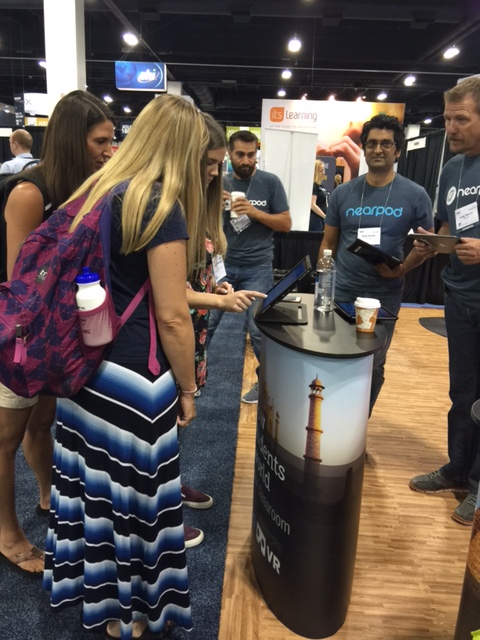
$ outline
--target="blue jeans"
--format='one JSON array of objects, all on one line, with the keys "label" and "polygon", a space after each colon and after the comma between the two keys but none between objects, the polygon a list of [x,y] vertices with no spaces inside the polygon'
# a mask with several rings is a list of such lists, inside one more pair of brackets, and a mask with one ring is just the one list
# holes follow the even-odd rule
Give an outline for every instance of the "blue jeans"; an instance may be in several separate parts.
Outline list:
[{"label": "blue jeans", "polygon": [[479,429],[470,416],[471,408],[474,402],[480,398],[480,310],[468,307],[458,301],[453,292],[445,291],[445,316],[448,339],[450,387],[449,393],[452,404],[448,414],[448,448],[449,462],[440,470],[448,477],[461,483],[468,483],[470,492],[476,495],[480,476],[480,453],[479,449],[480,439]]},{"label": "blue jeans", "polygon": [[[374,406],[384,382],[384,372],[387,353],[393,337],[396,321],[390,320],[382,323],[386,330],[387,336],[384,345],[374,353],[371,389],[369,409],[369,417],[371,414]],[[375,298],[380,300],[382,306],[393,313],[394,315],[398,315],[401,305],[403,291],[401,290],[386,294],[379,294],[373,291],[364,291],[355,293],[351,291],[341,290],[335,290],[335,300],[338,302],[348,302],[353,303],[358,296]]]},{"label": "blue jeans", "polygon": [[[273,287],[273,271],[271,263],[254,266],[244,266],[232,265],[225,262],[227,276],[221,281],[230,283],[233,287],[235,291],[244,290],[253,290],[265,293]],[[246,310],[246,315],[248,330],[256,358],[260,361],[260,356],[261,334],[254,321],[254,311],[257,305],[253,304]],[[207,340],[207,348],[214,333],[222,318],[224,311],[216,310],[211,310],[209,318]]]}]

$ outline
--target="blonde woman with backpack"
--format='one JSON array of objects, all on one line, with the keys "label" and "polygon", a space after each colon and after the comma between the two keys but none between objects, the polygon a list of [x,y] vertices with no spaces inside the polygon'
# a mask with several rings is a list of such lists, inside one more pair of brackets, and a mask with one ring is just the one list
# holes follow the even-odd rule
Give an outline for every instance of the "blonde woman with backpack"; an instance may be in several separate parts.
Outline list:
[{"label": "blonde woman with backpack", "polygon": [[112,204],[110,277],[113,301],[119,316],[146,279],[150,278],[157,332],[157,356],[161,373],[151,373],[148,368],[150,338],[148,300],[144,299],[119,333],[105,361],[83,389],[72,398],[58,400],[50,524],[46,540],[44,586],[49,591],[53,610],[81,603],[84,628],[105,633],[105,638],[156,640],[164,637],[173,624],[192,629],[180,484],[177,428],[189,425],[195,417],[194,333],[187,300],[186,280],[205,262],[206,212],[206,152],[209,138],[204,119],[189,102],[178,96],[165,95],[152,100],[137,117],[119,150],[97,174],[88,179],[70,198],[69,203],[87,197],[72,227],[94,207],[110,201],[112,189],[120,189]]}]

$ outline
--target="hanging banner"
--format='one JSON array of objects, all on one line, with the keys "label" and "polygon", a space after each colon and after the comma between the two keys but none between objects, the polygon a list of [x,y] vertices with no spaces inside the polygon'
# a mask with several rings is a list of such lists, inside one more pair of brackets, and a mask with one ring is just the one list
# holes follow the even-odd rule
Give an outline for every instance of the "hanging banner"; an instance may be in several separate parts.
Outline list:
[{"label": "hanging banner", "polygon": [[15,120],[15,125],[18,127],[24,127],[24,99],[23,95],[15,95],[14,98]]},{"label": "hanging banner", "polygon": [[316,157],[334,156],[345,169],[345,180],[358,177],[361,154],[360,135],[364,123],[380,113],[397,117],[403,123],[406,105],[399,103],[363,102],[352,102],[332,100],[321,101],[307,100],[262,100],[262,129],[299,133],[317,134]]}]

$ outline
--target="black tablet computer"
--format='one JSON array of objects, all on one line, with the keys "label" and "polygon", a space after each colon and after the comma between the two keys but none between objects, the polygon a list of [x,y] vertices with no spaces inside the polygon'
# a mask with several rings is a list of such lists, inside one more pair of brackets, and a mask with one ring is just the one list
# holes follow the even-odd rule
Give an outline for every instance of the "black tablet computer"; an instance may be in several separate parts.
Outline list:
[{"label": "black tablet computer", "polygon": [[[337,313],[346,320],[351,323],[355,323],[356,319],[355,307],[353,303],[334,302],[334,308]],[[386,321],[397,320],[398,318],[395,314],[381,306],[378,311],[377,322]]]},{"label": "black tablet computer", "polygon": [[365,260],[369,263],[373,265],[384,263],[392,269],[400,265],[402,262],[401,260],[384,252],[378,248],[360,239],[356,239],[354,243],[348,247],[348,251],[352,252]]},{"label": "black tablet computer", "polygon": [[288,295],[304,277],[312,271],[311,261],[309,255],[307,255],[267,292],[267,297],[262,300],[257,309],[255,319],[260,322],[271,322],[287,324],[307,324],[306,304],[288,302],[279,306],[284,297]]}]

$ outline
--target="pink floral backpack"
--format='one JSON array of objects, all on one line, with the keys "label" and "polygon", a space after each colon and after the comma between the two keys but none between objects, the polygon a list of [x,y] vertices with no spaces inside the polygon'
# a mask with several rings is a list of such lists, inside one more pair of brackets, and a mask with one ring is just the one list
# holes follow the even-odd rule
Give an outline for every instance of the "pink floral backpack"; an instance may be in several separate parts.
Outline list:
[{"label": "pink floral backpack", "polygon": [[[69,231],[72,222],[85,199],[79,199],[54,212],[49,218],[27,237],[19,252],[10,281],[0,284],[0,381],[19,396],[30,397],[40,394],[69,398],[80,390],[94,373],[105,357],[111,343],[95,346],[87,346],[82,339],[79,314],[75,301],[76,288],[75,279],[85,266],[98,273],[107,295],[100,311],[100,323],[109,322],[113,339],[150,288],[148,279],[120,318],[116,314],[110,292],[109,269],[112,204],[115,197],[125,191],[128,183],[122,183],[95,205],[73,232]],[[159,365],[156,359],[156,336],[152,299],[149,295],[151,337],[149,367],[155,375],[159,373]]]}]

